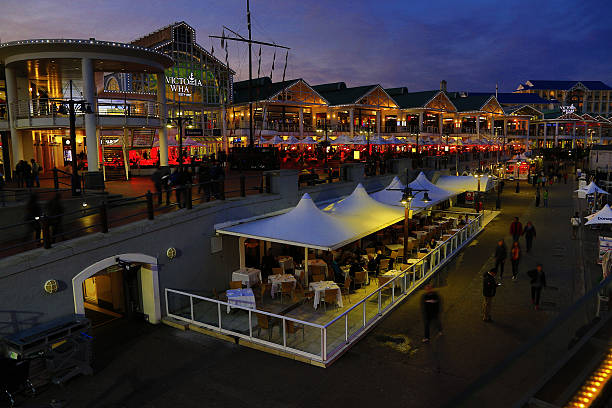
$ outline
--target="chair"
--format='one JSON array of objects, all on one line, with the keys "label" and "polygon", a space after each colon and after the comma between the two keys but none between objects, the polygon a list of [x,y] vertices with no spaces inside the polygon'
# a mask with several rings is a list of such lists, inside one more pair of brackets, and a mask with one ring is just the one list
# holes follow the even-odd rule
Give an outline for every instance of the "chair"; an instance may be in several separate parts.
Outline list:
[{"label": "chair", "polygon": [[308,256],[308,260],[312,260],[316,259],[316,258],[315,254],[310,254],[309,252]]},{"label": "chair", "polygon": [[405,257],[404,254],[404,249],[403,247],[399,249],[398,249],[396,258],[396,262],[403,261]]},{"label": "chair", "polygon": [[287,320],[286,323],[286,328],[287,332],[291,334],[295,334],[301,329],[302,333],[303,341],[305,340],[305,331],[304,326],[303,324],[299,324],[292,321]]},{"label": "chair", "polygon": [[281,282],[281,290],[280,294],[281,300],[281,305],[283,301],[283,295],[287,295],[291,298],[295,297],[294,296],[294,288],[292,282]]},{"label": "chair", "polygon": [[262,283],[260,287],[260,295],[262,303],[263,303],[265,298],[264,297],[266,293],[271,293],[272,284],[268,283]]},{"label": "chair", "polygon": [[[378,281],[378,287],[380,288],[386,284],[387,282],[391,281],[392,278],[390,277],[379,276]],[[383,289],[381,289],[381,295],[383,291],[389,290],[391,285],[386,285],[388,286]]]},{"label": "chair", "polygon": [[355,273],[355,285],[360,285],[360,288],[364,288],[363,287],[367,282],[367,272],[365,271],[360,271]]},{"label": "chair", "polygon": [[217,288],[213,288],[213,295],[214,299],[219,300],[219,295],[216,289]]},{"label": "chair", "polygon": [[313,282],[317,282],[324,281],[325,279],[325,275],[321,274],[315,274],[317,275],[313,275],[312,280]]},{"label": "chair", "polygon": [[[269,342],[270,340],[271,342],[272,333],[274,326],[278,325],[278,323],[273,320],[271,320],[269,316],[257,313],[256,313],[258,325],[258,337],[261,337],[261,330],[263,329],[268,331]],[[280,325],[279,327],[279,332],[280,330]]]},{"label": "chair", "polygon": [[386,259],[381,259],[379,269],[381,271],[386,271],[390,268],[389,267],[390,260],[385,258]]},{"label": "chair", "polygon": [[241,281],[231,281],[229,285],[230,289],[242,289],[243,286]]},{"label": "chair", "polygon": [[324,303],[324,309],[326,312],[326,307],[328,303],[333,304],[335,304],[337,308],[338,307],[337,300],[338,289],[329,289],[324,292],[324,295],[322,299]]},{"label": "chair", "polygon": [[279,267],[270,268],[272,269],[272,274],[275,275],[282,275],[283,273],[283,269]]},{"label": "chair", "polygon": [[341,290],[341,295],[346,297],[350,303],[350,287],[352,280],[348,274],[343,285],[339,285]]}]

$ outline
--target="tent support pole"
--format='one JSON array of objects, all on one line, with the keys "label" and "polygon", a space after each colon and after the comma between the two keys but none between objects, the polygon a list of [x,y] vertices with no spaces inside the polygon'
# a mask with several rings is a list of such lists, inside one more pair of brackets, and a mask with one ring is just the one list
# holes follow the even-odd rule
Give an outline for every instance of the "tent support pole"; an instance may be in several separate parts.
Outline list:
[{"label": "tent support pole", "polygon": [[306,247],[304,248],[305,252],[304,257],[304,269],[305,277],[304,277],[306,288],[308,285],[308,278],[309,274],[308,261],[308,247]]},{"label": "tent support pole", "polygon": [[240,265],[240,269],[242,269],[246,267],[245,253],[245,246],[246,238],[244,237],[239,237],[239,251]]}]

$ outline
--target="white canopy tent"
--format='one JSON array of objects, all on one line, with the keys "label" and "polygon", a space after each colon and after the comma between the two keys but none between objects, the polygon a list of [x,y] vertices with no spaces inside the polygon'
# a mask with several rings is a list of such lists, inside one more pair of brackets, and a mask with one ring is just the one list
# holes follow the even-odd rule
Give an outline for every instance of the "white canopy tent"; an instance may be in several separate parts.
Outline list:
[{"label": "white canopy tent", "polygon": [[612,210],[607,203],[602,209],[592,215],[585,225],[609,224],[612,224]]},{"label": "white canopy tent", "polygon": [[587,195],[598,193],[596,194],[609,194],[608,192],[604,190],[599,187],[593,182],[590,183],[590,184],[585,187],[574,191]]},{"label": "white canopy tent", "polygon": [[331,144],[334,145],[352,145],[353,143],[351,139],[346,135],[344,134],[342,134],[335,139],[336,140],[331,141]]},{"label": "white canopy tent", "polygon": [[365,135],[361,134],[354,136],[352,140],[352,144],[357,145],[365,145],[367,144],[367,140]]},{"label": "white canopy tent", "polygon": [[[473,176],[440,176],[435,184],[440,188],[460,194],[467,191],[478,191],[478,179]],[[481,177],[480,184],[480,191],[484,192],[493,189],[494,186],[492,177],[486,175]]]},{"label": "white canopy tent", "polygon": [[[414,209],[429,207],[433,206],[457,194],[443,189],[429,181],[422,171],[408,186],[413,189],[426,190],[431,201],[427,202],[422,202],[423,193],[417,194],[410,207]],[[372,194],[372,198],[386,204],[403,207],[401,203],[402,191],[405,187],[396,176],[389,185],[384,189]]]},{"label": "white canopy tent", "polygon": [[405,141],[403,141],[399,139],[395,136],[392,136],[386,140],[385,143],[386,144],[400,145],[405,144]]},{"label": "white canopy tent", "polygon": [[268,140],[262,138],[261,144],[273,145],[284,144],[285,142],[282,138],[277,135],[275,135],[275,136]]},{"label": "white canopy tent", "polygon": [[284,144],[293,145],[297,145],[301,143],[301,141],[297,138],[294,136],[292,135],[288,137],[288,138],[284,143]]},{"label": "white canopy tent", "polygon": [[300,141],[301,144],[313,145],[318,143],[310,136],[308,136]]},{"label": "white canopy tent", "polygon": [[343,199],[331,204],[324,208],[324,211],[342,218],[348,217],[355,219],[349,221],[358,223],[371,222],[372,224],[373,232],[400,221],[404,218],[404,210],[396,206],[385,204],[374,199],[369,195],[361,183],[359,183],[353,192],[348,196]]}]

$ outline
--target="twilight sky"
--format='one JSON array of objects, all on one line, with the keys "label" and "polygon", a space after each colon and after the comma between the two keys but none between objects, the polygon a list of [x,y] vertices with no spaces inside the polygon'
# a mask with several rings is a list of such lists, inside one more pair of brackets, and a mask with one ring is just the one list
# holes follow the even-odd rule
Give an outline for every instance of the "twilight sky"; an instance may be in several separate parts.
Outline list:
[{"label": "twilight sky", "polygon": [[[602,80],[612,86],[612,3],[605,0],[463,0],[381,1],[339,0],[251,0],[254,39],[277,42],[291,47],[286,79],[301,77],[311,84],[344,81],[350,86],[380,83],[385,87],[406,86],[412,91],[438,88],[440,79],[447,79],[449,90],[494,91],[497,82],[501,91],[513,91],[522,80],[534,79]],[[175,21],[184,20],[196,29],[198,43],[210,51],[211,43],[208,34],[220,34],[223,24],[246,36],[245,0],[146,0],[85,0],[61,2],[46,0],[2,0],[0,20],[0,41],[36,38],[90,38],[127,42]],[[237,73],[238,79],[249,78],[246,45],[230,44],[230,65]],[[263,48],[262,75],[269,75],[273,51]],[[284,52],[278,52],[273,79],[278,81],[282,76]],[[257,72],[257,48],[254,48],[254,76]],[[215,56],[221,56],[219,41],[215,40]]]}]

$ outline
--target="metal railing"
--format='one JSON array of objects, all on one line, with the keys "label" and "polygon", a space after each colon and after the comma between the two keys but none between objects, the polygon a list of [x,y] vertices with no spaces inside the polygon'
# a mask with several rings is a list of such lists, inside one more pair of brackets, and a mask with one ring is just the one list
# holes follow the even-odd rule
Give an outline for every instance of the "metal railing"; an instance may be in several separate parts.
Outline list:
[{"label": "metal railing", "polygon": [[[418,261],[404,268],[394,277],[361,300],[325,324],[317,324],[294,318],[228,303],[223,301],[168,288],[165,289],[166,315],[172,318],[190,323],[210,330],[237,337],[324,363],[329,362],[336,358],[348,347],[366,333],[368,329],[430,278],[476,235],[483,229],[483,214],[467,214],[473,218],[464,226]],[[264,315],[268,326],[279,321],[279,336],[274,338],[272,329],[264,329],[259,322],[253,319],[253,315]],[[269,331],[267,340],[260,335],[261,330]],[[302,342],[294,332],[297,330],[302,332]],[[453,211],[440,211],[440,213],[453,213]],[[228,309],[222,311],[221,305]],[[229,310],[236,310],[231,315]]]}]

